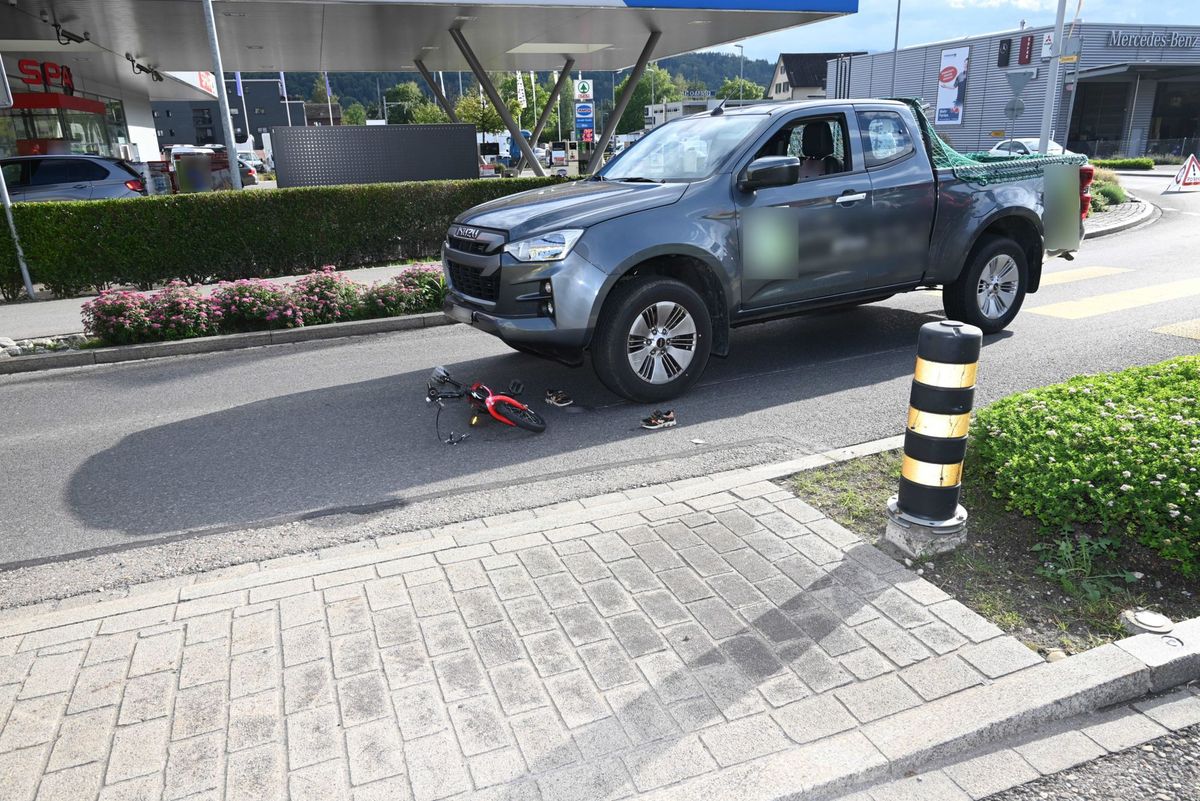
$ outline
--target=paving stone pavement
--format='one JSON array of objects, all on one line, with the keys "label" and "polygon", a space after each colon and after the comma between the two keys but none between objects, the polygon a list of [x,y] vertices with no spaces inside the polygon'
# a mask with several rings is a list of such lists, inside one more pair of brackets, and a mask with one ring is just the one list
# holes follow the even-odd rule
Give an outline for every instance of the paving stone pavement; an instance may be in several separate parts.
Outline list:
[{"label": "paving stone pavement", "polygon": [[[637,796],[804,744],[841,743],[860,726],[1038,664],[1041,660],[991,624],[768,480],[719,488],[685,481],[638,503],[583,504],[567,525],[541,525],[536,515],[512,516],[517,529],[460,523],[449,536],[352,554],[321,572],[304,562],[139,594],[98,605],[4,618],[0,630],[0,799],[263,801],[478,798],[583,801]],[[866,765],[887,761],[860,733],[854,743]]]}]

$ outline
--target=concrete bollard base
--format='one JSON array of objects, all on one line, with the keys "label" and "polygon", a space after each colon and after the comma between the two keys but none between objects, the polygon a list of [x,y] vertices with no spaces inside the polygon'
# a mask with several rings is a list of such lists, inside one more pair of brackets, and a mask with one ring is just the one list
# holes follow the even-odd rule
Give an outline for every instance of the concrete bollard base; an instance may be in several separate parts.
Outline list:
[{"label": "concrete bollard base", "polygon": [[919,521],[899,511],[897,495],[888,501],[888,520],[883,538],[880,545],[886,545],[904,557],[916,560],[952,551],[967,541],[967,512],[961,505],[957,507],[954,517],[945,521],[935,522]]}]

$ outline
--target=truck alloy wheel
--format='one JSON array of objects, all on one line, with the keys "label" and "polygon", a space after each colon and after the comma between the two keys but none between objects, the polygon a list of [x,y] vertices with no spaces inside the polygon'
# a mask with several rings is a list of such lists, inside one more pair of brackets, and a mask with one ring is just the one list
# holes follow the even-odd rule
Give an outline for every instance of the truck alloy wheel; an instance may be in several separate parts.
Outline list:
[{"label": "truck alloy wheel", "polygon": [[984,266],[977,285],[977,305],[984,316],[994,320],[1002,318],[1013,304],[1016,299],[1020,281],[1020,273],[1016,262],[1011,256],[1001,253],[990,259]]},{"label": "truck alloy wheel", "polygon": [[943,287],[943,304],[947,318],[977,326],[986,334],[996,333],[1004,329],[1016,316],[1023,303],[1026,293],[1028,271],[1026,255],[1018,243],[1004,236],[985,235],[972,251],[958,279]]},{"label": "truck alloy wheel", "polygon": [[664,401],[682,394],[701,376],[707,363],[711,348],[712,326],[711,314],[703,299],[693,288],[678,280],[654,275],[619,282],[606,299],[591,346],[592,364],[599,378],[614,393],[636,402],[651,403]]},{"label": "truck alloy wheel", "polygon": [[628,359],[631,367],[642,379],[652,384],[665,384],[686,370],[693,360],[696,346],[696,325],[694,319],[682,305],[668,301],[656,303],[645,308],[634,320],[628,335]]}]

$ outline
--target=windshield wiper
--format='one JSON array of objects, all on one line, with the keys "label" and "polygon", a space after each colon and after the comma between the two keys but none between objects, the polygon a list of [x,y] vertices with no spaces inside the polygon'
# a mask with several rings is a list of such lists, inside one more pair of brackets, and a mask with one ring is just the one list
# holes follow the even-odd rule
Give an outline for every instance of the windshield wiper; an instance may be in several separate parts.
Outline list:
[{"label": "windshield wiper", "polygon": [[623,182],[644,183],[662,183],[662,181],[641,176],[631,176],[622,178],[612,179]]}]

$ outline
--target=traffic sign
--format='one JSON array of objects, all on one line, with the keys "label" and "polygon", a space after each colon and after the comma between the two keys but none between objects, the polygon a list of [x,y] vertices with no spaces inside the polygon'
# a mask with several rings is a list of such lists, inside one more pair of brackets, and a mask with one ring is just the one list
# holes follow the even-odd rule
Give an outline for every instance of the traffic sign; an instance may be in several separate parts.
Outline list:
[{"label": "traffic sign", "polygon": [[1164,195],[1167,191],[1180,191],[1184,189],[1200,189],[1200,163],[1195,154],[1191,154],[1180,168],[1174,177],[1170,185],[1163,191]]},{"label": "traffic sign", "polygon": [[592,81],[585,79],[580,79],[575,82],[574,93],[575,100],[580,101],[592,100],[593,96],[593,90]]},{"label": "traffic sign", "polygon": [[1037,68],[1032,69],[1010,70],[1003,73],[1008,81],[1014,97],[1019,96],[1029,81],[1035,77],[1037,73]]},{"label": "traffic sign", "polygon": [[575,126],[578,130],[582,130],[586,128],[594,128],[594,104],[590,102],[580,102],[575,104]]},{"label": "traffic sign", "polygon": [[1025,104],[1020,98],[1014,97],[1007,102],[1004,108],[1005,117],[1009,119],[1015,119],[1021,116],[1025,109]]}]

